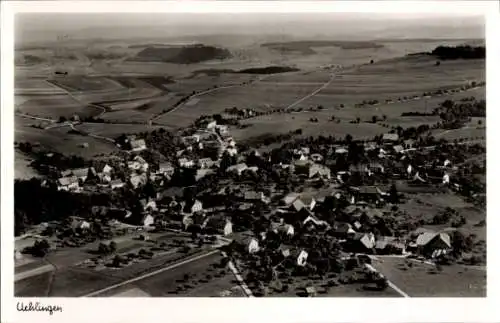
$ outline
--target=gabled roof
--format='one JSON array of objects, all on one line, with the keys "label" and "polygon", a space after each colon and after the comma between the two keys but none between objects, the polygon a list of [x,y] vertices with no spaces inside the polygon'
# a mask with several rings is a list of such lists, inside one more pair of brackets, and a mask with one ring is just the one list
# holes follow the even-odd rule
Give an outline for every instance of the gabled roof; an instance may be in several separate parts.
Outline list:
[{"label": "gabled roof", "polygon": [[78,178],[75,176],[70,176],[68,177],[63,177],[58,179],[59,184],[62,186],[66,186],[70,185],[74,183],[78,183]]},{"label": "gabled roof", "polygon": [[138,139],[136,140],[132,140],[130,141],[130,145],[132,149],[144,147],[146,146],[145,140],[143,139]]},{"label": "gabled roof", "polygon": [[399,137],[397,133],[385,133],[387,134],[383,134],[382,140],[395,141],[396,141],[400,138]]},{"label": "gabled roof", "polygon": [[299,211],[306,207],[306,206],[300,199],[296,199],[292,204],[293,208],[297,211]]},{"label": "gabled roof", "polygon": [[417,237],[416,244],[420,246],[424,246],[426,245],[437,236],[437,233],[433,232],[423,232]]},{"label": "gabled roof", "polygon": [[79,168],[77,169],[72,169],[71,171],[74,176],[80,177],[84,177],[88,176],[90,170],[91,173],[93,169],[94,168]]}]

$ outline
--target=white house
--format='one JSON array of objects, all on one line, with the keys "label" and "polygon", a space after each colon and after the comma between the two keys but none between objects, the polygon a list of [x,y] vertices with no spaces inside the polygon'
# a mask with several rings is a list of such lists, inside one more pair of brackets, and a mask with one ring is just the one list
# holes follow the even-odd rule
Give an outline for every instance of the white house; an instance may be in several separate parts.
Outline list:
[{"label": "white house", "polygon": [[225,172],[234,173],[238,175],[241,175],[243,171],[244,171],[248,168],[246,164],[245,163],[241,163],[239,164],[233,165],[227,168]]},{"label": "white house", "polygon": [[308,254],[305,250],[301,250],[297,258],[297,264],[300,266],[305,266],[307,263]]},{"label": "white house", "polygon": [[142,175],[132,175],[130,179],[130,182],[134,188],[144,185],[147,183],[147,176],[144,174],[140,174]]},{"label": "white house", "polygon": [[210,129],[215,129],[217,125],[216,121],[212,121],[208,123],[206,129],[212,130]]},{"label": "white house", "polygon": [[198,163],[197,163],[200,168],[212,168],[217,162],[212,160],[211,158],[200,158],[199,160],[198,158]]},{"label": "white house", "polygon": [[157,174],[161,174],[165,176],[172,176],[175,171],[175,169],[171,163],[165,162],[164,163],[160,163],[159,168]]},{"label": "white house", "polygon": [[121,188],[125,186],[125,184],[122,180],[118,179],[114,180],[113,179],[110,183],[111,190],[112,189],[116,189]]},{"label": "white house", "polygon": [[136,152],[141,151],[147,149],[146,144],[144,139],[138,139],[136,140],[131,140],[130,143],[131,150]]},{"label": "white house", "polygon": [[148,214],[148,215],[145,216],[143,220],[143,225],[145,228],[149,228],[153,227],[154,223],[154,218],[153,216]]},{"label": "white house", "polygon": [[68,177],[63,177],[58,179],[58,190],[71,191],[78,190],[79,186],[78,178],[75,176],[70,176]]},{"label": "white house", "polygon": [[258,241],[254,238],[252,237],[246,244],[248,252],[251,253],[255,253],[259,251],[260,249]]},{"label": "white house", "polygon": [[194,161],[186,158],[180,158],[178,161],[180,167],[182,167],[189,168],[194,166]]},{"label": "white house", "polygon": [[231,148],[227,148],[226,150],[230,156],[234,156],[238,154],[237,149],[233,147],[229,147]]},{"label": "white house", "polygon": [[443,176],[443,184],[449,184],[450,182],[450,177],[446,172]]}]

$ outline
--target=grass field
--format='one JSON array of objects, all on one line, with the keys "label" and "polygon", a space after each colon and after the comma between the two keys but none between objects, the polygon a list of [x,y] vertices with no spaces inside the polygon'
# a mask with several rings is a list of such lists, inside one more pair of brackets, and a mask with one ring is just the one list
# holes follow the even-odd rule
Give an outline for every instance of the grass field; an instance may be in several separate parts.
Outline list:
[{"label": "grass field", "polygon": [[[349,134],[358,139],[367,138],[372,138],[377,135],[387,132],[388,130],[377,124],[362,123],[358,124],[351,124],[345,121],[340,123],[330,122],[324,113],[309,112],[303,113],[284,114],[261,116],[243,121],[242,124],[251,125],[247,128],[241,129],[230,129],[231,133],[235,140],[241,140],[269,133],[274,134],[281,133],[285,133],[301,128],[303,136],[331,135],[342,138]],[[310,122],[309,119],[315,117],[319,119],[317,123]]]},{"label": "grass field", "polygon": [[[212,265],[220,263],[221,256],[218,252],[214,254],[171,269],[156,275],[148,277],[105,293],[103,296],[113,296],[134,288],[138,288],[145,293],[154,297],[208,297],[219,296],[220,292],[227,290],[232,290],[231,296],[236,297],[243,297],[242,292],[236,288],[237,284],[233,282],[234,277],[228,269],[215,269]],[[184,276],[187,272],[190,276],[188,280],[184,282]],[[191,285],[189,288],[185,285]],[[224,274],[220,273],[224,270]]]},{"label": "grass field", "polygon": [[430,265],[414,262],[411,268],[404,270],[400,269],[406,260],[395,258],[383,258],[383,261],[374,261],[373,266],[388,278],[392,282],[411,297],[486,297],[486,272],[481,270],[469,268],[460,265],[444,266],[442,272],[430,273],[435,267]]},{"label": "grass field", "polygon": [[[88,136],[72,135],[67,133],[69,129],[68,127],[45,130],[31,127],[23,124],[25,121],[17,122],[20,118],[16,117],[15,137],[15,141],[20,142],[29,142],[32,144],[38,143],[43,147],[49,150],[69,155],[73,154],[88,158],[100,154],[106,154],[119,150],[116,146],[106,141],[93,138]],[[89,148],[82,148],[81,144],[85,142],[89,144]]]},{"label": "grass field", "polygon": [[52,272],[46,272],[46,273],[16,282],[14,286],[14,295],[17,297],[36,297],[47,296],[49,289],[50,281],[53,274]]},{"label": "grass field", "polygon": [[95,123],[83,123],[75,126],[76,129],[91,133],[97,135],[107,137],[114,138],[124,133],[136,133],[157,130],[163,128],[166,130],[170,130],[168,127],[158,126],[151,126],[143,124],[117,124]]},{"label": "grass field", "polygon": [[30,159],[22,153],[16,150],[15,155],[15,178],[18,179],[31,179],[31,178],[40,176],[37,171],[29,166],[31,162],[31,159]]},{"label": "grass field", "polygon": [[73,99],[65,94],[59,94],[57,95],[29,96],[25,95],[16,97],[16,108],[22,113],[48,118],[58,119],[61,116],[70,117],[77,113],[81,117],[97,115],[101,110],[87,106]]}]

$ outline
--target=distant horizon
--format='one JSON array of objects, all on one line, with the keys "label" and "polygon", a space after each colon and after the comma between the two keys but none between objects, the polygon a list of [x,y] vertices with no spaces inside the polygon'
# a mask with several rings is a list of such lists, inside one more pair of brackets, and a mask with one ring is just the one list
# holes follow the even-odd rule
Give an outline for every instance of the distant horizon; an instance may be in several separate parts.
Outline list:
[{"label": "distant horizon", "polygon": [[16,15],[15,24],[16,43],[39,43],[56,41],[58,36],[66,35],[72,39],[83,40],[102,39],[117,40],[131,38],[163,38],[218,35],[288,35],[298,37],[314,37],[323,36],[331,39],[354,38],[366,40],[382,38],[391,38],[460,39],[484,39],[485,18],[476,14],[466,15],[423,14],[349,13],[288,13],[278,14],[272,13],[258,14],[238,13],[238,19],[234,19],[234,14],[167,13],[119,13],[54,13],[48,14],[24,13]]}]

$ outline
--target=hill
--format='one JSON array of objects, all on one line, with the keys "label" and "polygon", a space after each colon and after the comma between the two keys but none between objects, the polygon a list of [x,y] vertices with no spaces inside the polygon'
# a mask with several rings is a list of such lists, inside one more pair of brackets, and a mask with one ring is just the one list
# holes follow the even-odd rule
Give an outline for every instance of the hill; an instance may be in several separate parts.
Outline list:
[{"label": "hill", "polygon": [[298,52],[305,55],[312,54],[316,53],[313,48],[322,47],[339,47],[342,49],[371,49],[380,48],[384,47],[384,45],[372,42],[362,41],[293,41],[289,42],[281,42],[265,43],[261,45],[263,47],[283,52]]},{"label": "hill", "polygon": [[157,46],[147,47],[138,53],[130,60],[139,61],[162,62],[180,64],[190,64],[219,59],[220,60],[227,59],[232,57],[231,53],[226,49],[211,46],[201,45],[194,45],[192,46]]}]

